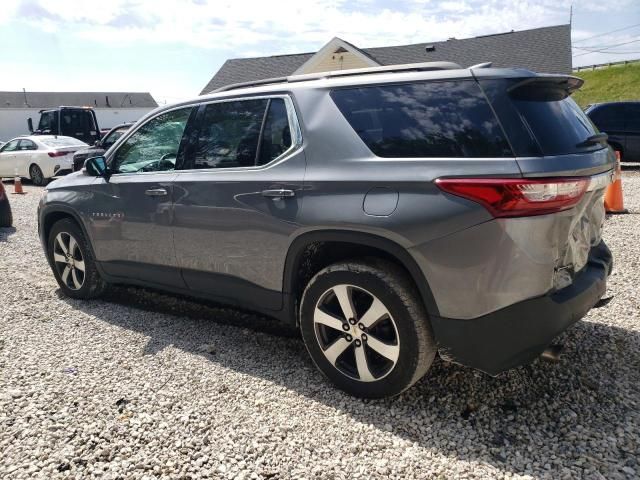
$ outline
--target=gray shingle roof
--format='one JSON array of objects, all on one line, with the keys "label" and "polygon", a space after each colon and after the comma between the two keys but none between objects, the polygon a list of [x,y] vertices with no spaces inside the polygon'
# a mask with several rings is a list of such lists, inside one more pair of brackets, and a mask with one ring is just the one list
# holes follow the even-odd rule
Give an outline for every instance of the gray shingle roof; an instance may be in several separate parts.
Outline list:
[{"label": "gray shingle roof", "polygon": [[89,106],[101,108],[154,108],[158,106],[150,93],[146,92],[26,92],[27,103],[25,106],[25,96],[24,92],[0,91],[0,108],[49,108],[61,106]]},{"label": "gray shingle roof", "polygon": [[[520,67],[543,73],[572,73],[571,44],[571,25],[563,25],[463,39],[454,39],[441,42],[428,42],[408,45],[359,49],[364,53],[382,65],[387,65],[436,61],[452,61],[465,67],[488,61],[493,62],[493,67]],[[229,84],[290,75],[314,54],[312,53],[227,60],[203,89],[201,95],[216,89]],[[427,45],[435,47],[434,51],[425,51]]]}]

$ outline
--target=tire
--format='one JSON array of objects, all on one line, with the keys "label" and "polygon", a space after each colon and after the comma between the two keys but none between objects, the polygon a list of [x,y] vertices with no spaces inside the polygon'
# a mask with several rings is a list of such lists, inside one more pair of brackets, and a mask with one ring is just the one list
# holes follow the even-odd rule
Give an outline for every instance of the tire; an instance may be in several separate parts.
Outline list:
[{"label": "tire", "polygon": [[29,169],[30,178],[34,185],[39,186],[47,186],[48,180],[44,178],[43,172],[39,166],[35,164],[32,164]]},{"label": "tire", "polygon": [[0,192],[0,227],[11,227],[13,219],[12,216],[12,211],[6,193]]},{"label": "tire", "polygon": [[[325,376],[339,388],[352,395],[367,398],[380,398],[398,395],[416,382],[427,372],[433,361],[437,350],[426,311],[415,286],[405,272],[393,263],[376,259],[333,264],[317,273],[307,285],[301,301],[300,326],[303,339],[313,361]],[[347,323],[345,309],[352,309],[354,318]]]},{"label": "tire", "polygon": [[87,299],[96,298],[103,294],[107,286],[106,282],[99,275],[90,245],[77,223],[70,219],[63,219],[54,224],[49,235],[47,253],[49,261],[55,277],[64,294],[70,297],[80,299]]}]

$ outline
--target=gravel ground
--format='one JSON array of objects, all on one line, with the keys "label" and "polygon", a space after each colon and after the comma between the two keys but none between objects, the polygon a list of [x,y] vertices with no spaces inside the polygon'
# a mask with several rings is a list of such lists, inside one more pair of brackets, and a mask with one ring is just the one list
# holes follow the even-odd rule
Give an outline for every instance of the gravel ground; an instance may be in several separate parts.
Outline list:
[{"label": "gravel ground", "polygon": [[[114,288],[106,300],[83,302],[61,297],[37,239],[35,212],[41,189],[27,185],[27,195],[12,197],[16,229],[0,229],[0,478],[329,478],[559,478],[619,479],[640,477],[640,296],[637,289],[640,272],[640,214],[610,217],[606,222],[605,237],[615,255],[616,268],[608,283],[612,302],[594,311],[561,337],[566,352],[558,364],[535,363],[494,378],[438,360],[424,379],[397,399],[365,402],[348,396],[329,386],[314,368],[297,334],[261,317],[135,288]],[[633,212],[640,212],[640,169],[624,172],[625,204]]]}]

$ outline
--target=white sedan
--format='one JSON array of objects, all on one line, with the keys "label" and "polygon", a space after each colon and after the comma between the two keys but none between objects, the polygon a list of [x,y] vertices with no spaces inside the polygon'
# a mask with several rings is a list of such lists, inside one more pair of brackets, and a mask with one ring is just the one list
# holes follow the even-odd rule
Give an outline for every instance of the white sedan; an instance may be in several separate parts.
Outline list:
[{"label": "white sedan", "polygon": [[63,175],[73,172],[73,154],[78,150],[86,148],[87,144],[72,137],[47,135],[34,135],[15,138],[0,147],[0,178],[7,177],[21,177],[31,179],[35,185],[46,185],[52,177]]}]

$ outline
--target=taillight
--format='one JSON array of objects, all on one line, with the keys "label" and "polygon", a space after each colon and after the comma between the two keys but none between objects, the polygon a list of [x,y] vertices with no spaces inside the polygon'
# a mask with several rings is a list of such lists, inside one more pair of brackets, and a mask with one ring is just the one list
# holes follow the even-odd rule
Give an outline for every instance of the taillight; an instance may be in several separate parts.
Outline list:
[{"label": "taillight", "polygon": [[52,151],[48,152],[48,154],[51,158],[64,156],[69,152],[55,151],[51,152]]},{"label": "taillight", "polygon": [[494,217],[515,217],[547,214],[564,210],[571,208],[579,202],[589,185],[589,178],[543,179],[465,179],[453,178],[436,180],[436,185],[445,192],[477,202],[485,206]]}]

